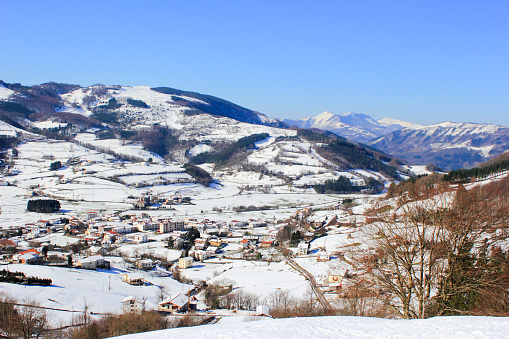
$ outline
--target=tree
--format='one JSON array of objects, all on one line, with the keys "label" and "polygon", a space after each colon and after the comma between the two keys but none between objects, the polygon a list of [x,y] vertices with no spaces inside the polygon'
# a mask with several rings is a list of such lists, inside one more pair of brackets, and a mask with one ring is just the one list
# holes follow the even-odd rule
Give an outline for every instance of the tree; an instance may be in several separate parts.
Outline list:
[{"label": "tree", "polygon": [[168,239],[167,247],[171,249],[173,249],[174,245],[174,241],[172,237],[170,236]]},{"label": "tree", "polygon": [[199,232],[195,227],[191,227],[185,235],[184,234],[184,239],[189,240],[189,241],[191,244],[195,241],[194,240],[200,237],[200,233]]},{"label": "tree", "polygon": [[482,298],[482,293],[502,283],[492,273],[491,265],[488,253],[507,238],[507,225],[509,209],[509,177],[501,183],[475,187],[467,191],[461,185],[455,193],[446,187],[437,185],[429,187],[415,186],[399,198],[398,204],[399,208],[392,210],[386,206],[378,206],[369,213],[372,223],[365,228],[373,249],[371,255],[364,258],[368,271],[382,293],[381,299],[403,318],[422,318],[433,315],[469,313],[473,305]]},{"label": "tree", "polygon": [[28,300],[25,302],[26,306],[18,306],[17,311],[18,315],[16,321],[16,325],[18,332],[22,335],[24,339],[35,338],[39,338],[48,328],[48,321],[44,309],[37,307],[38,305],[33,301]]},{"label": "tree", "polygon": [[298,230],[291,234],[290,240],[290,244],[292,245],[296,245],[301,241],[302,237],[301,232]]}]

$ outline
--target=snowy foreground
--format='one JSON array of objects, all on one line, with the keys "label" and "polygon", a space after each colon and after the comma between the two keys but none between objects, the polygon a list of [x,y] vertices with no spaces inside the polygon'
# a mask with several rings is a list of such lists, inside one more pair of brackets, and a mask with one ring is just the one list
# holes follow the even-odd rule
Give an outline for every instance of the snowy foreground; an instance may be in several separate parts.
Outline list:
[{"label": "snowy foreground", "polygon": [[283,319],[270,319],[243,323],[207,325],[195,327],[180,328],[142,333],[123,336],[116,338],[148,338],[152,339],[165,338],[184,338],[188,337],[203,338],[350,338],[479,338],[506,338],[509,332],[509,318],[481,317],[439,317],[422,320],[395,320],[361,317],[336,316],[328,317],[293,318]]}]

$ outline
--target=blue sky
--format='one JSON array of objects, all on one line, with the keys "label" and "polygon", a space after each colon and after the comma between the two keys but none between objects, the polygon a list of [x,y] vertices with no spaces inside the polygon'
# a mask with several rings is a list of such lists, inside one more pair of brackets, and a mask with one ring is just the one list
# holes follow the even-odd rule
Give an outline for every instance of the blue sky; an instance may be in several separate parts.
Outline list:
[{"label": "blue sky", "polygon": [[388,117],[424,124],[446,121],[492,123],[509,127],[509,1],[352,1],[233,1],[208,0],[204,1],[111,1],[0,0],[0,79],[29,85],[53,81],[89,85],[97,83],[131,85],[166,86],[218,96],[275,118],[299,118],[316,115],[326,110],[339,114],[351,111],[368,114],[377,119]]}]

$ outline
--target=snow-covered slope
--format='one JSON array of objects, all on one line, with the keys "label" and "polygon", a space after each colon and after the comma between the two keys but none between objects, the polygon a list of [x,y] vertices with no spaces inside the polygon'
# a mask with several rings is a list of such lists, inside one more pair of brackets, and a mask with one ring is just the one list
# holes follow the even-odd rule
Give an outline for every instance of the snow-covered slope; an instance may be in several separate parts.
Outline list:
[{"label": "snow-covered slope", "polygon": [[383,125],[385,126],[392,127],[400,129],[405,128],[418,128],[422,127],[421,125],[408,122],[396,119],[390,118],[387,118],[389,117],[377,120],[378,123]]},{"label": "snow-covered slope", "polygon": [[8,99],[11,95],[15,93],[15,92],[11,90],[0,84],[0,100],[4,99]]},{"label": "snow-covered slope", "polygon": [[471,167],[509,150],[509,128],[495,125],[485,124],[463,123],[444,122],[437,124],[415,128],[404,128],[369,142],[370,145],[395,156],[402,158],[412,163],[423,165],[433,163],[445,169],[455,169],[463,167]]},{"label": "snow-covered slope", "polygon": [[316,128],[333,132],[348,139],[360,142],[366,142],[373,139],[391,132],[395,130],[403,128],[403,126],[410,126],[414,124],[387,118],[377,121],[370,117],[369,115],[351,112],[338,115],[328,111],[326,111],[314,117],[305,118],[300,120],[292,120],[288,119],[282,120],[288,124],[303,128]]},{"label": "snow-covered slope", "polygon": [[439,317],[421,320],[396,320],[362,317],[340,316],[295,318],[283,319],[266,319],[258,321],[229,323],[163,330],[122,336],[116,338],[148,338],[152,339],[167,338],[199,337],[214,338],[346,338],[351,339],[360,338],[461,338],[501,338],[506,337],[509,330],[509,318],[505,317]]},{"label": "snow-covered slope", "polygon": [[[262,123],[271,123],[275,121],[257,113],[260,118],[260,124],[250,124],[230,118],[197,113],[196,110],[184,105],[183,102],[197,104],[201,107],[210,106],[207,102],[183,95],[172,95],[155,91],[149,87],[145,86],[128,87],[124,86],[110,87],[101,87],[93,86],[86,88],[81,88],[67,94],[62,95],[65,105],[59,109],[63,112],[76,113],[91,116],[95,108],[102,105],[106,105],[110,99],[114,98],[121,106],[113,110],[117,115],[121,123],[132,129],[148,128],[156,124],[168,127],[180,131],[180,140],[210,140],[227,141],[236,140],[242,137],[256,133],[268,133],[275,136],[286,136],[295,135],[296,132],[263,125]],[[146,104],[146,107],[133,106],[128,100],[139,100]]]}]

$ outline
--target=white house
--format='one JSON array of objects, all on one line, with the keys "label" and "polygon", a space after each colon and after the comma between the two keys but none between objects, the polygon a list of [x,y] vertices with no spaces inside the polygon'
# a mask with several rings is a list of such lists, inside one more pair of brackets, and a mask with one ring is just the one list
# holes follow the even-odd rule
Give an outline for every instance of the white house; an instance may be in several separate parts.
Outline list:
[{"label": "white house", "polygon": [[191,257],[186,257],[184,258],[180,258],[178,263],[178,267],[181,269],[185,269],[192,266],[193,264],[194,259]]}]

